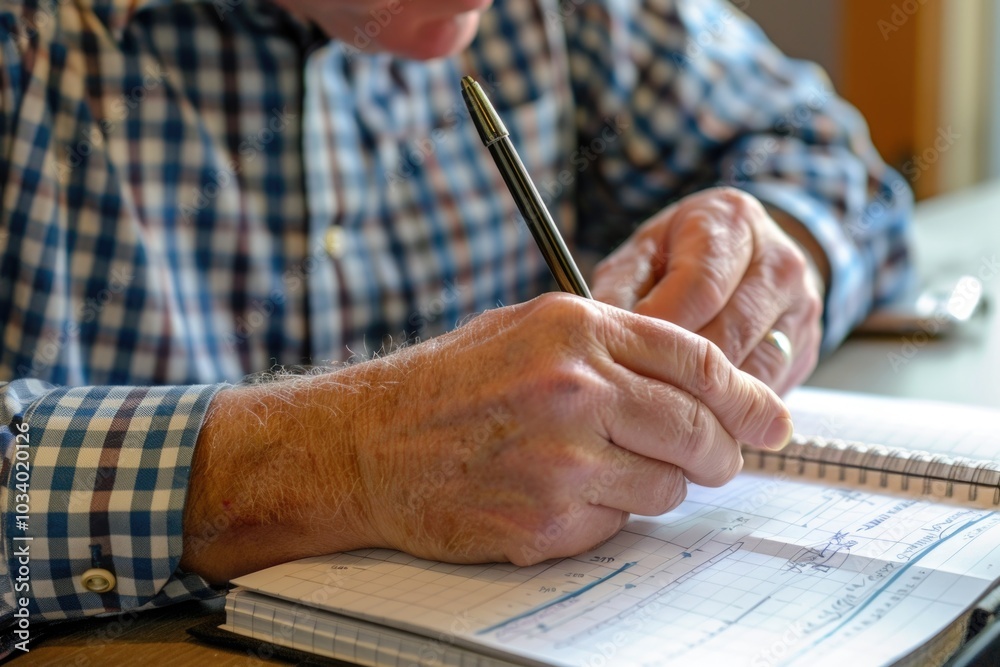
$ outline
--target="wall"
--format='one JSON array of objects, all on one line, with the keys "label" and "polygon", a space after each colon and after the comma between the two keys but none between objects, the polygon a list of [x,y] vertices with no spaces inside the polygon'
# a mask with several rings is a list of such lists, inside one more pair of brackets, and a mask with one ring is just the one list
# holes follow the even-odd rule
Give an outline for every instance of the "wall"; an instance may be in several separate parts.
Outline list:
[{"label": "wall", "polygon": [[993,179],[1000,179],[1000,0],[995,0],[992,9],[992,37],[993,61],[992,81],[988,84],[992,92],[992,99],[989,117],[990,129],[990,140],[991,146],[989,162],[987,169],[988,176]]},{"label": "wall", "polygon": [[761,25],[769,36],[789,55],[817,62],[826,69],[835,85],[839,86],[841,74],[841,40],[842,2],[838,0],[809,0],[805,2],[790,0],[750,0],[746,4],[745,13]]},{"label": "wall", "polygon": [[908,177],[920,199],[976,184],[991,175],[1000,176],[1000,0],[811,0],[802,3],[789,0],[749,0],[745,12],[758,21],[779,47],[791,55],[817,61],[827,69],[839,93],[860,109],[869,123],[873,140],[884,158]]},{"label": "wall", "polygon": [[994,0],[963,0],[962,2],[946,1],[943,25],[943,43],[941,105],[941,125],[957,137],[950,149],[942,153],[942,163],[939,178],[939,186],[942,191],[950,191],[974,185],[986,177],[990,155],[989,139],[992,134],[990,106],[992,102],[991,85],[994,44],[997,40],[992,36]]}]

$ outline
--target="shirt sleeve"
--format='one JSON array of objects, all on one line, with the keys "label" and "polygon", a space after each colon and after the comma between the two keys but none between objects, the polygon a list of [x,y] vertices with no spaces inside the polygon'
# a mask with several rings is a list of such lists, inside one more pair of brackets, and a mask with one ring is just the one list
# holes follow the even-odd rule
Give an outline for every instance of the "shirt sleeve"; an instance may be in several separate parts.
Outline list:
[{"label": "shirt sleeve", "polygon": [[829,80],[817,65],[786,58],[749,19],[723,0],[646,0],[624,3],[584,1],[564,16],[576,105],[581,179],[578,187],[579,241],[586,248],[606,251],[622,240],[638,223],[678,197],[718,184],[738,187],[803,222],[825,251],[833,271],[825,303],[823,353],[834,349],[874,304],[895,296],[911,280],[910,253],[912,195],[905,181],[879,158],[861,114],[833,93]]},{"label": "shirt sleeve", "polygon": [[[141,609],[217,594],[202,578],[178,570],[182,549],[182,520],[193,450],[210,401],[222,385],[170,387],[100,387],[58,388],[37,380],[23,379],[0,385],[0,439],[3,449],[0,495],[3,558],[0,562],[0,621],[17,643],[19,630],[30,636],[30,623]],[[117,581],[111,590],[101,593],[88,590],[81,577],[92,567],[110,572]],[[223,526],[202,526],[205,540],[218,532]]]}]

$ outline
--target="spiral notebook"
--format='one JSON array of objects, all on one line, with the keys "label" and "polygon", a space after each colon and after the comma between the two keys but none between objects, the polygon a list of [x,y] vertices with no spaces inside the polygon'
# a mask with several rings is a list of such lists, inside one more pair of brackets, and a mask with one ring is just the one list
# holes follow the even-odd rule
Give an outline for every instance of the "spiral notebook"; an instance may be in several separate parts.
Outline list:
[{"label": "spiral notebook", "polygon": [[1000,409],[810,389],[800,389],[787,401],[793,414],[797,434],[785,450],[775,453],[744,449],[745,471],[762,471],[888,493],[960,503],[986,509],[997,509],[1000,505]]},{"label": "spiral notebook", "polygon": [[228,597],[226,629],[250,637],[361,665],[480,666],[534,665],[576,667],[687,665],[927,665],[942,664],[963,641],[972,609],[1000,580],[1000,468],[1000,410],[800,389],[788,399],[801,436],[781,454],[745,451],[746,470],[722,489],[689,486],[688,499],[676,510],[656,518],[634,517],[618,535],[590,553],[524,568],[503,564],[463,566],[431,562],[390,550],[364,550],[296,561],[240,577]]}]

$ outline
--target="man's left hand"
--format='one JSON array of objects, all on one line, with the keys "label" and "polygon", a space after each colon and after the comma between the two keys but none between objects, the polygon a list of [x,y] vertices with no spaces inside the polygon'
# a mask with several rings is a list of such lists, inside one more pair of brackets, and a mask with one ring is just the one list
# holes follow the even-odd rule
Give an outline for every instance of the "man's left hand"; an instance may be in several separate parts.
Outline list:
[{"label": "man's left hand", "polygon": [[[597,266],[593,282],[594,298],[640,314],[670,321],[715,342],[735,365],[765,382],[781,395],[806,379],[816,365],[821,341],[822,277],[807,256],[755,198],[737,189],[715,188],[686,197],[644,223],[622,246]],[[791,344],[790,358],[767,339],[771,331],[783,332]]]}]

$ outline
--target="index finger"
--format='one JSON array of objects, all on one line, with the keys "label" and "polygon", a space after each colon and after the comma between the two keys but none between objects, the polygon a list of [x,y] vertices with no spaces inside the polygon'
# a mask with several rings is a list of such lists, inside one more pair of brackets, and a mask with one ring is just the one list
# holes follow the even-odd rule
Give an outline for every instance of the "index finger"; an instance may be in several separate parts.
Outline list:
[{"label": "index finger", "polygon": [[679,220],[672,222],[669,237],[668,260],[664,275],[635,306],[634,312],[668,320],[692,331],[699,330],[712,321],[732,297],[750,266],[754,247],[753,233],[749,225],[733,224],[733,220],[742,219],[743,215],[739,210],[743,203],[735,199],[720,195],[710,198],[704,198],[692,205],[679,207],[673,214]]},{"label": "index finger", "polygon": [[779,448],[786,445],[792,434],[791,416],[783,402],[767,385],[732,365],[718,347],[706,339],[667,322],[618,310],[607,321],[604,344],[613,361],[634,372],[670,385],[691,395],[706,405],[726,430],[736,441],[756,446]]}]

